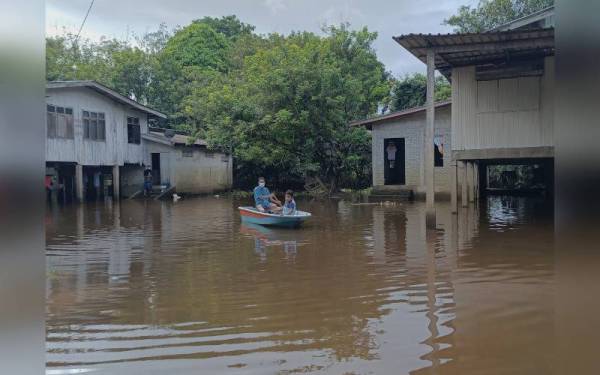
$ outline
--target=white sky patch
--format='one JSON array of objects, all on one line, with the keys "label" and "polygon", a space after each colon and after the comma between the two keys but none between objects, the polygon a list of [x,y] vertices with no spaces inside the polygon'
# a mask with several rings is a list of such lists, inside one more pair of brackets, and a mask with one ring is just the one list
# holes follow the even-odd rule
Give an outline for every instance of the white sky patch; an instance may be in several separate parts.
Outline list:
[{"label": "white sky patch", "polygon": [[283,0],[264,0],[264,5],[269,9],[272,14],[276,14],[286,9],[286,5],[285,5]]},{"label": "white sky patch", "polygon": [[320,18],[321,24],[332,25],[337,25],[343,23],[350,23],[356,26],[363,22],[364,15],[359,8],[353,6],[351,1],[347,1],[342,4],[334,6],[330,6],[326,11],[321,14]]},{"label": "white sky patch", "polygon": [[[66,12],[50,3],[47,3],[46,8],[46,36],[58,36],[66,34],[66,33],[77,34],[89,5],[82,2],[81,14],[73,12]],[[97,20],[90,18],[92,17],[93,7],[81,33],[81,39],[89,39],[94,41],[98,41],[104,37],[112,38],[118,36],[105,32],[92,23]]]},{"label": "white sky patch", "polygon": [[59,9],[47,3],[46,10],[46,34],[49,36],[55,36],[64,34],[65,32],[76,33],[78,30],[75,19],[67,13],[63,12]]}]

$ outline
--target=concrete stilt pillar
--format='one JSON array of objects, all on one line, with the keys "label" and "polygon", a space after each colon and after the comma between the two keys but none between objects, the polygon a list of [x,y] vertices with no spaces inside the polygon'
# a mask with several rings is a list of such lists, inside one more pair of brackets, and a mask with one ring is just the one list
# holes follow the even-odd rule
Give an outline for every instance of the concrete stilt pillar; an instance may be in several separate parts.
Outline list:
[{"label": "concrete stilt pillar", "polygon": [[113,199],[115,200],[119,200],[120,198],[120,174],[119,165],[114,165],[113,168]]},{"label": "concrete stilt pillar", "polygon": [[461,161],[461,194],[461,199],[462,207],[468,207],[468,188],[467,163],[463,161]]},{"label": "concrete stilt pillar", "polygon": [[467,173],[468,195],[468,201],[470,202],[474,202],[474,163],[472,162],[467,162]]},{"label": "concrete stilt pillar", "polygon": [[426,216],[427,226],[435,229],[435,218],[434,163],[434,119],[435,113],[434,100],[435,78],[435,56],[433,50],[427,50],[427,80],[426,103],[426,122],[424,142],[424,158],[425,166],[424,170],[426,193]]},{"label": "concrete stilt pillar", "polygon": [[76,200],[79,202],[83,202],[84,189],[83,182],[83,166],[79,164],[78,163],[75,167],[75,186]]},{"label": "concrete stilt pillar", "polygon": [[450,183],[451,193],[450,191],[451,197],[451,213],[456,214],[458,211],[458,183],[457,166],[457,162],[453,160],[450,165]]}]

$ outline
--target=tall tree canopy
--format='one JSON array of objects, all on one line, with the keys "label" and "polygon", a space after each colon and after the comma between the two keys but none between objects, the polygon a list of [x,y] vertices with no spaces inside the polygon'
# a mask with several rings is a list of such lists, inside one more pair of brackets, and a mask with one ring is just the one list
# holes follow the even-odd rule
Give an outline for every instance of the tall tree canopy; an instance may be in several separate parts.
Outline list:
[{"label": "tall tree canopy", "polygon": [[218,33],[223,35],[230,40],[234,41],[243,36],[248,36],[252,34],[255,28],[254,26],[241,22],[235,15],[231,15],[220,18],[205,17],[197,21],[196,22],[208,25],[209,26]]},{"label": "tall tree canopy", "polygon": [[485,31],[513,20],[530,14],[554,4],[554,0],[480,0],[476,7],[466,6],[461,6],[456,14],[445,20],[444,23],[454,27],[454,31],[463,33],[472,32],[480,32]]},{"label": "tall tree canopy", "polygon": [[294,33],[288,36],[270,35],[266,46],[258,47],[254,53],[245,57],[243,67],[234,74],[217,77],[208,85],[201,85],[186,101],[189,117],[212,145],[231,149],[237,162],[238,177],[250,183],[258,173],[276,177],[279,181],[293,184],[302,182],[306,176],[317,176],[334,185],[357,186],[368,183],[370,160],[370,137],[363,128],[349,128],[349,121],[375,112],[378,104],[390,93],[388,75],[371,47],[376,35],[366,29],[351,31],[345,26],[328,28],[325,38],[309,33]]}]

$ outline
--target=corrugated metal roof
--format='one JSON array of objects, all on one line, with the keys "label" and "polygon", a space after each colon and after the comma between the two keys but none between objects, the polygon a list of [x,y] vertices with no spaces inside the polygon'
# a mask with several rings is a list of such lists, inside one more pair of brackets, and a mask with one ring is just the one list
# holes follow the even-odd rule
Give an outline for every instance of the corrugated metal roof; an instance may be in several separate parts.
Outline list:
[{"label": "corrugated metal roof", "polygon": [[[419,106],[400,111],[390,113],[383,115],[373,117],[366,119],[358,120],[354,121],[349,124],[351,126],[367,126],[367,128],[371,128],[373,125],[387,121],[396,119],[405,116],[421,112],[426,110],[426,106]],[[451,105],[451,100],[435,103],[435,109]]]},{"label": "corrugated metal roof", "polygon": [[134,100],[120,94],[112,89],[97,82],[89,80],[74,80],[72,81],[53,81],[46,84],[46,89],[55,89],[77,87],[87,87],[113,99],[114,100],[128,105],[136,109],[153,115],[161,118],[166,119],[167,115],[137,102]]},{"label": "corrugated metal roof", "polygon": [[540,29],[499,31],[478,33],[444,34],[408,34],[392,38],[398,43],[426,64],[427,49],[435,50],[435,66],[442,74],[449,76],[452,67],[485,64],[505,61],[509,59],[525,59],[531,57],[554,55],[554,28]]}]

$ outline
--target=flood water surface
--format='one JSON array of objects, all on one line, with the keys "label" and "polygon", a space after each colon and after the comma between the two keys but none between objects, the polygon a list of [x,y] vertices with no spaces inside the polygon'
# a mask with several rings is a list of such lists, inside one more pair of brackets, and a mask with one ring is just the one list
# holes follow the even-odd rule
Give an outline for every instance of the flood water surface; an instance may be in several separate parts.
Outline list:
[{"label": "flood water surface", "polygon": [[553,324],[553,269],[552,216],[546,205],[531,198],[492,197],[453,216],[445,204],[437,206],[437,229],[426,229],[423,203],[373,205],[355,204],[345,200],[299,201],[298,206],[314,215],[302,230],[276,229],[241,224],[236,207],[244,203],[225,198],[206,197],[172,202],[123,201],[118,205],[103,203],[49,208],[46,216],[47,248],[47,374],[493,374],[538,374],[551,372]]}]

